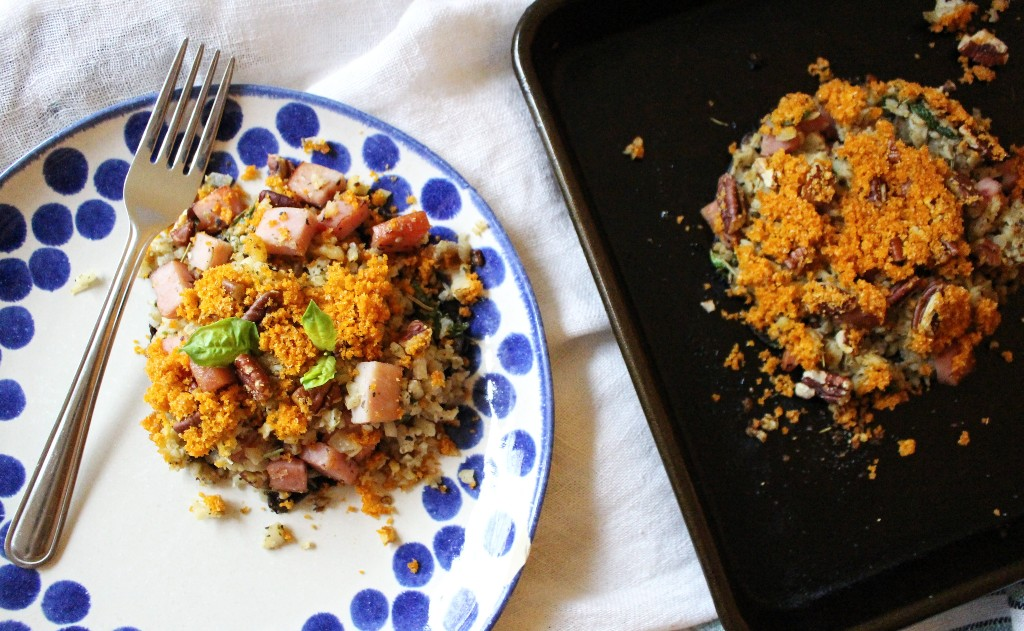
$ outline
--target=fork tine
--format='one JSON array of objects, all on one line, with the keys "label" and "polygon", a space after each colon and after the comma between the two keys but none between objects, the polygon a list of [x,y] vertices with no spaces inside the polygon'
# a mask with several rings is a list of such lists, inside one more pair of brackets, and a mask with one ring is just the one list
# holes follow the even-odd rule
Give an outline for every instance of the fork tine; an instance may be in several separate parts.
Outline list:
[{"label": "fork tine", "polygon": [[182,137],[182,140],[174,161],[171,166],[172,170],[177,170],[179,166],[183,164],[191,149],[195,137],[195,133],[202,116],[203,110],[212,82],[214,72],[219,62],[220,50],[215,50],[201,87]]},{"label": "fork tine", "polygon": [[167,133],[157,158],[157,163],[162,165],[168,163],[182,117],[185,110],[189,103],[193,86],[205,49],[204,45],[200,44],[193,61],[186,80],[182,87],[178,101],[170,120]]},{"label": "fork tine", "polygon": [[155,103],[147,125],[139,144],[139,149],[145,148],[151,156],[154,145],[165,116],[168,99],[174,88],[189,41],[186,37],[182,42],[171,68]]},{"label": "fork tine", "polygon": [[226,105],[226,101],[234,68],[235,61],[234,56],[230,57],[219,82],[216,98],[210,112],[189,170],[189,174],[205,171],[213,141],[216,135]]}]

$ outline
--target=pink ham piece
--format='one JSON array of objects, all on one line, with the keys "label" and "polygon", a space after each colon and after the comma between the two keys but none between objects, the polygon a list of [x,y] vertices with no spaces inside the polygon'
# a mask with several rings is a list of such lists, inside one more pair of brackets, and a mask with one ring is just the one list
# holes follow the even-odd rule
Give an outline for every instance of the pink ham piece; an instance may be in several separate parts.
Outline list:
[{"label": "pink ham piece", "polygon": [[823,132],[833,127],[835,123],[834,119],[823,109],[819,108],[816,116],[811,116],[802,120],[797,124],[797,128],[804,133],[808,133]]},{"label": "pink ham piece", "polygon": [[270,488],[274,490],[292,493],[305,493],[308,489],[308,476],[305,462],[299,459],[280,459],[268,463],[266,469]]},{"label": "pink ham piece", "polygon": [[268,254],[292,256],[303,256],[317,230],[318,219],[310,210],[303,208],[285,208],[272,208],[265,212],[254,233],[264,241]]},{"label": "pink ham piece", "polygon": [[212,392],[236,382],[236,378],[235,371],[230,367],[202,366],[189,359],[189,364],[192,374],[198,388],[203,391]]},{"label": "pink ham piece", "polygon": [[195,269],[206,270],[225,263],[229,260],[233,250],[230,244],[204,232],[200,232],[195,235],[193,243],[188,255],[189,264]]},{"label": "pink ham piece", "polygon": [[357,229],[370,215],[369,206],[364,200],[355,205],[342,199],[328,201],[318,216],[322,229],[333,234],[337,239],[344,239]]},{"label": "pink ham piece", "polygon": [[987,200],[994,198],[1002,192],[1002,184],[993,178],[989,177],[985,177],[976,182],[975,187],[976,191]]},{"label": "pink ham piece", "polygon": [[308,162],[303,162],[296,167],[289,178],[287,186],[302,199],[311,205],[321,208],[339,192],[345,188],[347,183],[344,174],[324,166]]},{"label": "pink ham piece", "polygon": [[791,152],[796,150],[802,145],[804,138],[802,133],[797,133],[791,138],[783,140],[771,135],[763,135],[760,150],[761,155],[765,156],[769,156],[779,151]]},{"label": "pink ham piece", "polygon": [[378,423],[399,420],[403,414],[401,394],[402,367],[382,362],[370,361],[357,363],[356,368],[358,373],[350,385],[350,392],[359,395],[360,400],[358,406],[352,410],[352,422],[357,424],[366,423]]},{"label": "pink ham piece", "polygon": [[178,308],[182,302],[182,291],[192,287],[194,279],[192,275],[185,264],[174,259],[160,266],[150,274],[150,280],[156,295],[157,309],[162,316],[170,318],[176,317]]},{"label": "pink ham piece", "polygon": [[359,474],[359,467],[352,459],[325,443],[318,442],[305,446],[299,457],[315,470],[332,479],[351,485],[357,481]]},{"label": "pink ham piece", "polygon": [[947,385],[956,386],[968,374],[973,370],[976,360],[972,352],[961,360],[961,365],[956,365],[955,359],[960,349],[958,344],[954,343],[937,355],[932,358],[931,362],[935,370],[935,375],[938,382]]},{"label": "pink ham piece", "polygon": [[385,253],[398,253],[411,250],[420,245],[431,228],[425,211],[416,211],[407,214],[398,216],[373,227],[372,231],[371,246]]},{"label": "pink ham piece", "polygon": [[171,353],[185,342],[185,336],[179,333],[179,334],[168,335],[161,340],[162,349],[167,353]]},{"label": "pink ham piece", "polygon": [[198,220],[197,229],[215,233],[221,231],[230,224],[232,220],[247,208],[247,204],[241,193],[237,190],[229,186],[223,186],[214,190],[204,197],[193,204],[191,209]]}]

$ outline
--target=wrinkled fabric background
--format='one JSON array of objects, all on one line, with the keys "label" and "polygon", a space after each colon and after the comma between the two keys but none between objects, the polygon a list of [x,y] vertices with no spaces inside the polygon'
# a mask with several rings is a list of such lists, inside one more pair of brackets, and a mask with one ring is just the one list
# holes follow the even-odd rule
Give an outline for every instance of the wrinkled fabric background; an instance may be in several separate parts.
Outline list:
[{"label": "wrinkled fabric background", "polygon": [[[4,169],[53,134],[96,111],[157,88],[184,35],[237,57],[235,81],[303,90],[352,105],[410,134],[452,164],[486,200],[508,233],[531,279],[541,310],[552,363],[556,404],[555,439],[547,494],[529,561],[496,629],[609,629],[654,630],[714,626],[715,611],[694,551],[561,196],[513,72],[510,49],[515,27],[529,0],[260,0],[151,2],[115,0],[0,0],[0,169]],[[998,595],[921,625],[918,629],[950,629],[975,620],[997,618],[1009,625],[1005,595]]]}]

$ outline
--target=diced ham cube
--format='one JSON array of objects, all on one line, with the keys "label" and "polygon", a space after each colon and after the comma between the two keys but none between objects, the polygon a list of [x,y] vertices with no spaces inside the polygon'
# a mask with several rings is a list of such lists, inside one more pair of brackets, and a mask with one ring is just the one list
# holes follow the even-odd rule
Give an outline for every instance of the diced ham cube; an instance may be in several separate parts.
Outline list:
[{"label": "diced ham cube", "polygon": [[310,210],[303,208],[274,208],[265,212],[255,232],[263,241],[269,254],[293,256],[303,256],[317,230],[317,218]]},{"label": "diced ham cube", "polygon": [[171,353],[185,342],[185,336],[179,333],[166,336],[161,341],[162,349],[167,353]]},{"label": "diced ham cube", "polygon": [[242,193],[238,190],[229,186],[223,186],[214,190],[204,197],[193,204],[191,209],[198,220],[198,229],[214,233],[221,231],[230,224],[232,220],[246,209],[247,205]]},{"label": "diced ham cube", "polygon": [[182,292],[186,289],[192,287],[194,279],[192,275],[185,264],[175,259],[160,266],[150,274],[150,280],[156,295],[157,309],[162,316],[170,318],[176,317],[178,308],[182,302]]},{"label": "diced ham cube", "polygon": [[391,364],[374,361],[358,363],[356,367],[358,373],[349,386],[349,392],[358,396],[359,400],[358,406],[352,410],[352,423],[378,423],[399,420],[403,414],[401,395],[402,367]]},{"label": "diced ham cube", "polygon": [[300,454],[300,458],[320,473],[335,480],[351,485],[357,481],[359,474],[359,467],[352,459],[325,443],[317,442],[306,446]]},{"label": "diced ham cube", "polygon": [[308,162],[303,162],[296,167],[289,178],[287,186],[309,204],[321,208],[339,192],[345,188],[347,183],[344,174],[324,166]]},{"label": "diced ham cube", "polygon": [[786,137],[782,137],[770,135],[763,135],[760,151],[761,155],[765,156],[769,156],[779,151],[790,152],[796,151],[803,144],[804,136],[800,133]]},{"label": "diced ham cube", "polygon": [[332,233],[339,239],[343,239],[348,236],[360,226],[370,215],[369,205],[363,200],[355,203],[342,199],[328,201],[318,216],[322,229]]},{"label": "diced ham cube", "polygon": [[299,459],[280,459],[268,463],[266,469],[270,488],[274,490],[295,493],[305,493],[308,489],[308,476],[305,462]]},{"label": "diced ham cube", "polygon": [[407,214],[398,216],[373,227],[372,231],[371,246],[385,253],[398,253],[411,250],[420,245],[431,228],[425,211],[416,211]]},{"label": "diced ham cube", "polygon": [[204,366],[197,364],[190,359],[189,364],[194,379],[198,388],[203,391],[212,392],[236,382],[236,375],[234,369],[230,367]]},{"label": "diced ham cube", "polygon": [[189,264],[194,268],[204,270],[226,263],[229,259],[233,250],[230,244],[204,232],[200,232],[195,235],[193,243],[188,255]]}]

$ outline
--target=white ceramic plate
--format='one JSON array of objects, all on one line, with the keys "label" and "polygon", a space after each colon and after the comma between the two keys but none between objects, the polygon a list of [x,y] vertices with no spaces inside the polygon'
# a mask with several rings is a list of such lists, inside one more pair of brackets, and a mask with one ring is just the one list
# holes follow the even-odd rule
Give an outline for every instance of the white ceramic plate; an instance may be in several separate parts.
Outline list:
[{"label": "white ceramic plate", "polygon": [[[351,175],[377,173],[403,208],[410,197],[429,215],[439,237],[466,232],[487,261],[480,274],[489,294],[478,306],[470,331],[480,353],[472,391],[465,404],[463,429],[453,436],[462,454],[444,461],[447,495],[425,488],[395,495],[397,544],[384,545],[376,532],[385,523],[358,512],[359,498],[354,491],[319,514],[303,506],[287,515],[274,515],[253,489],[203,488],[185,472],[169,470],[138,423],[149,410],[141,399],[148,382],[134,344],[147,340],[151,292],[143,281],[133,292],[100,393],[67,529],[57,561],[40,570],[25,570],[0,559],[0,629],[86,628],[91,629],[302,629],[306,631],[400,629],[483,629],[493,625],[514,587],[530,547],[550,466],[553,413],[549,363],[538,309],[524,271],[508,239],[484,201],[451,167],[408,135],[350,107],[315,96],[274,88],[234,87],[210,169],[237,175],[248,164],[265,165],[267,153],[322,162]],[[0,535],[5,532],[75,371],[128,233],[121,188],[153,99],[147,96],[102,111],[44,143],[0,176]],[[188,511],[200,491],[223,494],[231,509],[223,520],[198,520]],[[263,528],[281,520],[311,549],[292,544],[271,552],[261,547]],[[300,149],[304,136],[330,140],[335,151],[311,156]],[[77,274],[98,273],[102,285],[74,295],[69,291]],[[471,489],[458,473],[473,468],[478,485]],[[420,565],[414,574],[407,565],[414,558]],[[259,181],[242,185],[258,192]]]}]

